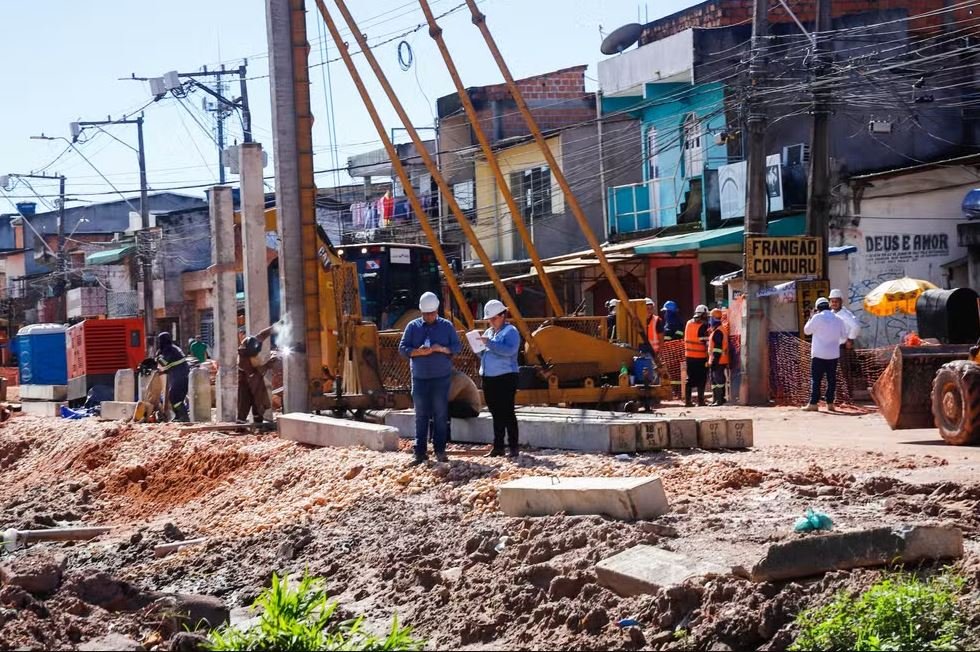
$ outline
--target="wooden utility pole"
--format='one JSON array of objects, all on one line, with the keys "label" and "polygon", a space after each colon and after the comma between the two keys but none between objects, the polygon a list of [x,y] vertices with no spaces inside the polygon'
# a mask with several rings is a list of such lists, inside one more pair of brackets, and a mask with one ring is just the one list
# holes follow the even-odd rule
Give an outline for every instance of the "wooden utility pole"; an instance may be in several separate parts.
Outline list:
[{"label": "wooden utility pole", "polygon": [[[768,0],[754,0],[753,25],[750,53],[746,159],[747,192],[745,226],[745,251],[748,251],[751,236],[765,235],[767,231],[768,197],[765,177],[766,171],[765,133],[767,125],[766,107],[761,97],[762,86],[765,78],[768,46]],[[762,283],[746,279],[746,310],[742,333],[740,401],[746,405],[763,405],[769,402],[768,330],[763,305],[758,295]],[[747,277],[749,268],[743,264]]]},{"label": "wooden utility pole", "polygon": [[830,56],[831,0],[816,0],[816,17],[813,65],[811,80],[815,85],[813,92],[813,116],[810,151],[810,165],[808,183],[808,196],[806,218],[806,230],[808,235],[822,238],[822,254],[824,275],[828,275],[828,258],[830,198],[829,105],[830,88],[825,84],[821,83],[826,75]]}]

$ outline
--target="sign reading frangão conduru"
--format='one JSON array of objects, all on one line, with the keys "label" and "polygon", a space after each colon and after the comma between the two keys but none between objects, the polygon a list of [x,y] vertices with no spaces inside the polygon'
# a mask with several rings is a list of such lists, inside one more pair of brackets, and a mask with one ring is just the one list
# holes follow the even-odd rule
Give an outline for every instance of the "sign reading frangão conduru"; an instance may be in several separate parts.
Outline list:
[{"label": "sign reading frang\u00e3o conduru", "polygon": [[746,279],[751,280],[784,280],[818,278],[823,276],[822,261],[822,238],[802,236],[800,237],[748,237],[746,244]]}]

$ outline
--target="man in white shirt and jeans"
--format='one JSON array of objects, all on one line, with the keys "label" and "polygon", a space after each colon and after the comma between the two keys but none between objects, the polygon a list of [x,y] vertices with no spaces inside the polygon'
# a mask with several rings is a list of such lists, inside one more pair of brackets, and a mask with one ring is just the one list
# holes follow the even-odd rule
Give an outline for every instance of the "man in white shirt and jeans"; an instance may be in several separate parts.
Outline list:
[{"label": "man in white shirt and jeans", "polygon": [[841,342],[849,338],[849,325],[831,311],[829,299],[820,296],[815,303],[815,311],[804,327],[804,334],[812,336],[811,349],[811,391],[809,403],[802,409],[806,411],[818,411],[821,384],[824,374],[827,378],[827,391],[825,397],[829,411],[833,411],[836,392],[836,378]]},{"label": "man in white shirt and jeans", "polygon": [[848,333],[847,338],[841,341],[840,363],[851,396],[854,396],[855,383],[860,375],[860,370],[854,350],[854,343],[860,335],[862,327],[855,315],[843,304],[843,294],[840,289],[832,289],[829,295],[830,306],[835,315],[843,320],[848,325]]}]

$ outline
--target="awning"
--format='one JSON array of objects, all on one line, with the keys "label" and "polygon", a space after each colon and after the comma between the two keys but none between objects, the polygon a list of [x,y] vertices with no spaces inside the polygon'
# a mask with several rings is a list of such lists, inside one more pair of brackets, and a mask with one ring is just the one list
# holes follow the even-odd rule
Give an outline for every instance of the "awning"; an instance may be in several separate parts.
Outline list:
[{"label": "awning", "polygon": [[[590,257],[576,257],[563,260],[549,261],[547,260],[543,261],[545,273],[550,274],[572,271],[598,265],[600,263],[594,255]],[[636,256],[632,253],[627,251],[611,252],[605,252],[607,261],[611,264],[619,263],[630,260]],[[530,276],[537,276],[537,269],[532,267],[529,273]]]},{"label": "awning", "polygon": [[[635,253],[639,255],[667,253],[733,245],[741,246],[744,239],[744,226],[729,227],[691,233],[660,237],[634,247]],[[795,216],[769,222],[766,236],[794,236],[803,234],[805,226],[805,216]]]},{"label": "awning", "polygon": [[99,251],[94,253],[86,253],[85,264],[88,266],[112,264],[118,262],[127,256],[136,251],[136,245],[133,244],[118,248]]}]

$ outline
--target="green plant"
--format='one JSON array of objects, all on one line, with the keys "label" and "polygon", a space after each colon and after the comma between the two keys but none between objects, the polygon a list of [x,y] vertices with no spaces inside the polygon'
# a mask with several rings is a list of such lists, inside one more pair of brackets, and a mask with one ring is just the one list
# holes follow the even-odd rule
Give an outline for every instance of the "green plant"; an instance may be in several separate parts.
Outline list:
[{"label": "green plant", "polygon": [[391,651],[398,650],[420,650],[425,643],[412,637],[410,628],[400,627],[395,616],[385,638],[363,630],[363,618],[341,621],[335,614],[339,603],[329,600],[322,579],[305,574],[295,587],[285,579],[273,574],[271,587],[265,590],[254,602],[259,611],[259,622],[245,631],[227,624],[209,634],[209,649],[219,652],[228,651],[273,650],[288,652],[301,652],[317,650]]},{"label": "green plant", "polygon": [[839,592],[829,604],[805,610],[795,620],[801,631],[788,650],[850,650],[865,651],[888,650],[954,650],[962,648],[965,628],[958,597],[964,585],[963,579],[949,572],[924,580],[900,572],[879,581],[856,597],[845,592]]}]

